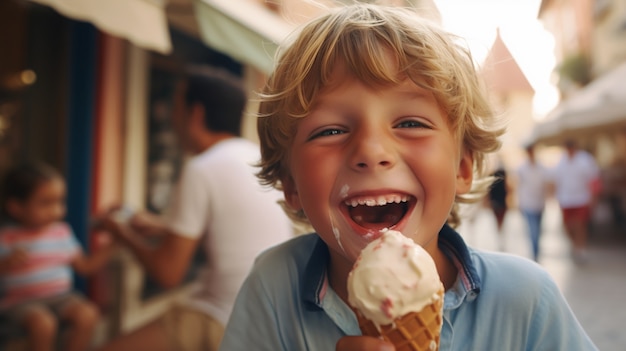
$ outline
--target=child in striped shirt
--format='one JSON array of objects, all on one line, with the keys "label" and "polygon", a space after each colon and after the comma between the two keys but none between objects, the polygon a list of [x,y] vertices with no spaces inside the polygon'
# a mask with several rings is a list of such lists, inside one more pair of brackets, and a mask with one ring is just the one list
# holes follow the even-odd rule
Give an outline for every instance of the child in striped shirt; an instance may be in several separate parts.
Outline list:
[{"label": "child in striped shirt", "polygon": [[2,209],[7,221],[0,228],[0,324],[6,323],[24,328],[29,337],[31,350],[52,350],[56,344],[57,333],[60,322],[68,326],[67,338],[63,342],[63,350],[75,351],[88,349],[92,335],[99,318],[99,311],[94,304],[72,290],[72,270],[82,275],[88,275],[104,267],[115,247],[111,245],[90,256],[84,254],[69,225],[62,220],[66,213],[65,200],[66,187],[64,179],[55,169],[43,164],[23,164],[6,173],[3,186]]}]

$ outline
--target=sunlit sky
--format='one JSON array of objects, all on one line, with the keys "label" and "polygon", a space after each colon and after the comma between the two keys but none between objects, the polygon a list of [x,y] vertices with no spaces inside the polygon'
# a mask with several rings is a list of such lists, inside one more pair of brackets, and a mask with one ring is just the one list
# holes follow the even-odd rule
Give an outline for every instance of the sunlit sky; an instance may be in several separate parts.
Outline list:
[{"label": "sunlit sky", "polygon": [[554,42],[552,35],[546,30],[537,18],[538,11],[541,0],[434,0],[441,14],[444,27],[466,39],[476,61],[482,63],[494,41],[496,36],[497,28],[500,28],[501,37],[520,67],[535,90],[534,111],[537,119],[543,118],[558,102],[558,92],[550,80],[551,73],[555,65],[555,60],[553,52]]}]

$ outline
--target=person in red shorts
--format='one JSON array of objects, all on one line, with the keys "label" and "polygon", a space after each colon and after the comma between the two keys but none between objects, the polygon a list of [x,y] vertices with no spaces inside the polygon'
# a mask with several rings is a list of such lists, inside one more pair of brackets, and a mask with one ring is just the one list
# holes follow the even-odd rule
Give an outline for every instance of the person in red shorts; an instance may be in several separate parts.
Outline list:
[{"label": "person in red shorts", "polygon": [[584,263],[587,258],[587,249],[588,229],[590,217],[590,207],[594,199],[594,186],[597,182],[599,175],[599,168],[592,155],[583,150],[579,149],[575,141],[569,140],[564,143],[565,151],[554,171],[553,179],[555,187],[555,195],[562,210],[564,228],[566,233],[571,241],[573,258],[576,263]]}]

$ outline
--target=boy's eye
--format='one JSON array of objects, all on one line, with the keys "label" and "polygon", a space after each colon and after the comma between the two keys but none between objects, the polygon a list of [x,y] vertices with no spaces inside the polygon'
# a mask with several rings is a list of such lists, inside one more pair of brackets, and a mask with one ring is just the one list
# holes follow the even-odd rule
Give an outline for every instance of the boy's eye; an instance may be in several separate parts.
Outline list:
[{"label": "boy's eye", "polygon": [[396,128],[427,128],[428,126],[424,123],[421,122],[417,120],[406,120],[397,124]]},{"label": "boy's eye", "polygon": [[320,137],[324,137],[329,136],[344,134],[346,132],[345,131],[338,129],[325,129],[312,135],[309,139],[310,140]]}]

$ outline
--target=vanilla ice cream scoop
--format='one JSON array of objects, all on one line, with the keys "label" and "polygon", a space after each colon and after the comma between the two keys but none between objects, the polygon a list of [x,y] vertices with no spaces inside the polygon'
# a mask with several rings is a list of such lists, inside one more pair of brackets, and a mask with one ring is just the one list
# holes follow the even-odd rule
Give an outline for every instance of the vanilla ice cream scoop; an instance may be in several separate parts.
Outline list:
[{"label": "vanilla ice cream scoop", "polygon": [[348,296],[350,305],[355,308],[366,318],[378,326],[393,324],[395,320],[411,312],[418,312],[442,297],[439,293],[443,288],[433,259],[422,247],[403,235],[399,231],[388,230],[381,237],[367,245],[361,253],[348,277]]}]

